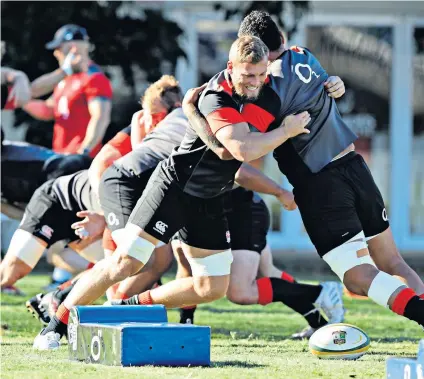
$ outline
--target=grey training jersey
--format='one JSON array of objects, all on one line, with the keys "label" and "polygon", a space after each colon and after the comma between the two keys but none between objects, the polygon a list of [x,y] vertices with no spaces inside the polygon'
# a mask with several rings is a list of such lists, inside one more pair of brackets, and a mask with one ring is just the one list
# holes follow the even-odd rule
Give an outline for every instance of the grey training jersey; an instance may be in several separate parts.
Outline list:
[{"label": "grey training jersey", "polygon": [[157,166],[159,162],[169,157],[174,149],[179,146],[185,134],[189,123],[181,108],[177,108],[167,115],[152,132],[147,135],[143,140],[132,152],[117,160],[114,164],[120,171],[129,176],[138,176],[144,172]]},{"label": "grey training jersey", "polygon": [[323,84],[329,76],[314,56],[306,49],[295,48],[284,52],[279,58],[271,64],[269,69],[270,85],[279,96],[281,100],[280,114],[284,117],[304,111],[308,111],[311,116],[311,121],[307,127],[312,132],[308,134],[303,134],[290,139],[274,151],[274,156],[278,163],[280,169],[294,186],[306,174],[317,173],[323,168],[337,155],[358,138],[343,121],[334,100],[328,96]]},{"label": "grey training jersey", "polygon": [[88,170],[83,170],[71,175],[63,176],[54,181],[52,188],[59,200],[63,208],[63,209],[76,212],[82,210],[87,210],[101,213],[102,211],[100,204],[93,190],[92,191],[88,176]]}]

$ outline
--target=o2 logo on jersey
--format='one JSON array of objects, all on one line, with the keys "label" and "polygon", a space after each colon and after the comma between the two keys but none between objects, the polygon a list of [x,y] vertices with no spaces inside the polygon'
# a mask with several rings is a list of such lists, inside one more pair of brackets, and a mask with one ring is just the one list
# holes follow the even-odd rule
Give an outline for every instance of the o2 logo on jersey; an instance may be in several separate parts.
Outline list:
[{"label": "o2 logo on jersey", "polygon": [[119,225],[119,221],[116,215],[112,212],[108,214],[107,219],[109,225]]},{"label": "o2 logo on jersey", "polygon": [[[313,71],[311,67],[307,64],[303,64],[299,63],[295,65],[295,72],[299,79],[306,84],[308,84],[312,79],[312,75],[313,75],[317,78],[321,77],[319,76],[321,75],[317,75],[317,73]],[[301,68],[308,70],[308,72],[307,76],[303,75],[302,71],[301,73]]]},{"label": "o2 logo on jersey", "polygon": [[68,118],[70,113],[69,109],[68,100],[66,96],[63,96],[59,99],[57,108],[58,112],[63,119],[67,119]]}]

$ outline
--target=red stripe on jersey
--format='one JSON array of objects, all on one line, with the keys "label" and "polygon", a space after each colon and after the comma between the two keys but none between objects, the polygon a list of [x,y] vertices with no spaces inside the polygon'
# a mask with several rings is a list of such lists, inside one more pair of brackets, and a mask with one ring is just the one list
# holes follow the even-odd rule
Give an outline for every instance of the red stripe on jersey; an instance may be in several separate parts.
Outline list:
[{"label": "red stripe on jersey", "polygon": [[290,51],[291,50],[295,52],[303,54],[304,52],[305,51],[301,48],[297,46],[294,46],[290,47]]},{"label": "red stripe on jersey", "polygon": [[275,117],[264,109],[254,104],[249,103],[244,106],[241,113],[245,120],[256,128],[262,133],[266,132],[271,123],[275,120]]},{"label": "red stripe on jersey", "polygon": [[15,108],[14,101],[16,100],[12,97],[11,99],[10,97],[10,93],[13,87],[11,86],[9,86],[8,89],[8,95],[7,100],[5,104],[3,109],[8,110],[14,110]]},{"label": "red stripe on jersey", "polygon": [[246,122],[242,116],[236,109],[229,107],[224,107],[226,108],[221,108],[214,111],[209,114],[206,118],[210,125],[211,129],[214,134],[220,129],[226,126],[243,122]]},{"label": "red stripe on jersey", "polygon": [[268,74],[264,82],[264,84],[268,84],[270,82],[270,78]]},{"label": "red stripe on jersey", "polygon": [[123,156],[132,151],[131,140],[131,136],[123,132],[118,132],[107,144],[117,149],[120,153]]},{"label": "red stripe on jersey", "polygon": [[226,80],[224,80],[220,85],[223,91],[227,93],[232,96],[232,85]]}]

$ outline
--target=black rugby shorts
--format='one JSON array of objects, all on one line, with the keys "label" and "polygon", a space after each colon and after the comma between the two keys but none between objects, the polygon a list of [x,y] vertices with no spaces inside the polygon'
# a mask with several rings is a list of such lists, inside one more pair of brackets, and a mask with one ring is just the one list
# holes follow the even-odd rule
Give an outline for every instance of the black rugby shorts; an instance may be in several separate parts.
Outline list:
[{"label": "black rugby shorts", "polygon": [[270,226],[270,215],[267,207],[264,201],[256,194],[251,191],[247,191],[241,187],[231,191],[232,205],[232,210],[227,215],[231,239],[231,246],[232,250],[246,250],[255,251],[260,254],[265,247],[267,243],[266,237]]},{"label": "black rugby shorts", "polygon": [[218,250],[226,250],[230,248],[230,235],[224,210],[226,194],[209,199],[202,199],[185,193],[168,171],[163,166],[161,162],[153,173],[143,193],[131,215],[128,222],[137,225],[149,234],[166,244],[177,231],[181,241],[191,246],[205,249]]},{"label": "black rugby shorts", "polygon": [[30,200],[27,206],[19,228],[28,232],[46,242],[50,246],[56,242],[62,240],[74,241],[79,239],[71,227],[74,222],[81,221],[81,218],[76,216],[76,212],[63,209],[61,204],[55,193],[52,189],[55,180],[49,180],[36,190]]},{"label": "black rugby shorts", "polygon": [[112,165],[106,170],[102,176],[99,189],[99,198],[101,206],[103,210],[108,227],[112,232],[124,228],[130,216],[145,188],[154,169],[148,170],[137,176],[129,176],[120,171],[118,167]]},{"label": "black rugby shorts", "polygon": [[312,176],[304,183],[294,188],[295,200],[299,208],[306,231],[321,257],[328,252],[344,243],[363,230],[366,237],[377,235],[389,228],[389,223],[384,201],[367,165],[361,155],[352,152],[328,165],[318,173]]}]

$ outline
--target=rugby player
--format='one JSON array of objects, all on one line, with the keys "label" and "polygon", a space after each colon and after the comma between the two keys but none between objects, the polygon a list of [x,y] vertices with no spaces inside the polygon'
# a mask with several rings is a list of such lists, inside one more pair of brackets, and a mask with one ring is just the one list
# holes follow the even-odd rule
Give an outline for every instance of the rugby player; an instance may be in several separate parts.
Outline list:
[{"label": "rugby player", "polygon": [[[115,249],[114,243],[111,238],[110,231],[118,231],[124,227],[127,219],[141,194],[146,183],[153,169],[161,160],[170,155],[172,149],[180,143],[185,132],[186,122],[181,120],[182,111],[177,111],[181,107],[182,94],[177,82],[173,77],[165,75],[146,90],[141,102],[143,106],[143,118],[138,113],[133,116],[132,126],[124,129],[103,147],[101,151],[95,158],[89,170],[82,175],[76,174],[72,180],[78,183],[77,187],[86,188],[84,192],[69,190],[66,196],[76,204],[92,204],[88,201],[82,201],[81,196],[97,198],[99,194],[109,227],[105,232],[103,238],[103,245],[106,253],[112,253]],[[44,321],[49,320],[45,310],[55,308],[66,296],[73,287],[62,287],[51,296],[42,301],[44,294],[39,294],[30,300],[28,305],[34,314]],[[157,255],[154,267],[159,270],[159,275],[168,268],[172,258],[171,252],[162,254],[163,247]],[[87,231],[87,223],[83,224],[75,222],[72,227],[76,229],[76,234],[82,238]],[[163,114],[164,109],[169,112],[167,124],[162,127],[158,132],[152,133],[157,124],[167,113]],[[130,154],[134,140],[130,138],[135,130],[137,138],[144,138],[143,143]],[[61,216],[61,224],[66,230],[70,230],[69,220]],[[144,283],[149,281],[149,273],[156,278],[156,273],[145,270],[143,277]],[[81,211],[85,208],[75,207],[74,211]],[[43,310],[40,311],[39,306],[43,301]],[[100,211],[91,206],[90,211]],[[69,203],[64,209],[70,209]],[[51,300],[52,304],[44,304]],[[72,286],[77,282],[73,279]],[[66,191],[66,186],[61,187]]]},{"label": "rugby player", "polygon": [[[244,305],[253,304],[267,305],[272,302],[281,301],[305,317],[308,322],[309,326],[300,332],[293,335],[292,338],[308,338],[320,327],[328,323],[320,314],[319,309],[323,310],[329,318],[330,323],[342,322],[344,318],[344,310],[342,300],[342,289],[340,283],[328,282],[318,286],[311,286],[304,292],[305,287],[296,288],[286,285],[286,281],[295,282],[294,278],[288,274],[277,270],[277,276],[269,275],[257,279],[262,254],[270,254],[266,239],[269,228],[270,216],[265,203],[259,196],[244,188],[240,187],[231,191],[232,208],[227,215],[231,239],[231,247],[234,260],[232,264],[229,287],[226,294],[228,299],[235,303]],[[184,112],[188,117],[191,124],[202,128],[202,119],[197,115],[195,105],[199,88],[189,91],[186,95],[184,101]],[[191,276],[190,266],[182,251],[179,240],[174,240],[173,246],[179,266],[177,277],[181,278]],[[267,193],[278,195],[280,187],[271,181],[262,180],[261,183],[264,188],[252,187],[252,189]],[[185,323],[193,321],[195,307],[181,308],[180,315],[180,322]],[[285,209],[292,210],[296,208],[294,200],[286,197],[281,202]],[[240,169],[236,176],[237,183],[248,188],[251,181],[241,178]],[[268,265],[263,264],[267,272],[275,272],[271,257],[268,261]],[[340,97],[345,92],[341,90]]]},{"label": "rugby player", "polygon": [[[76,304],[89,304],[100,296],[112,285],[139,271],[149,259],[159,241],[166,243],[177,231],[193,272],[193,277],[176,280],[137,296],[138,304],[163,304],[168,307],[188,306],[215,300],[225,295],[228,287],[232,256],[230,248],[230,235],[224,212],[224,201],[234,182],[234,177],[242,162],[254,160],[263,156],[293,136],[309,132],[305,127],[310,120],[307,112],[280,120],[278,104],[274,102],[275,92],[265,85],[268,62],[268,49],[257,37],[242,37],[235,42],[231,48],[228,68],[211,79],[200,100],[200,109],[206,114],[214,114],[216,122],[214,128],[220,135],[228,149],[221,147],[215,152],[209,149],[192,128],[188,129],[178,150],[157,166],[129,219],[114,255],[100,262],[87,274],[80,279],[48,326],[35,340],[34,347],[44,349],[58,348],[60,334],[67,322],[70,307]],[[273,130],[263,134],[251,132],[245,118],[264,132],[273,124]]]},{"label": "rugby player", "polygon": [[[170,154],[173,148],[179,145],[186,131],[188,124],[180,108],[182,96],[176,81],[172,77],[165,76],[158,82],[159,86],[153,86],[147,91],[143,101],[145,110],[154,109],[154,102],[147,100],[160,98],[162,103],[172,105],[168,110],[169,114],[155,130],[144,139],[142,144],[131,153],[113,164],[106,172],[102,179],[100,189],[102,207],[105,213],[109,228],[113,231],[114,238],[119,240],[119,234],[123,229],[154,168],[163,157]],[[149,261],[149,269],[127,279],[121,283],[115,298],[124,299],[151,286],[169,266],[170,261],[165,261],[171,257],[167,249],[157,249],[154,258],[154,262]],[[252,182],[260,183],[260,187],[255,188],[274,195],[288,208],[292,207],[293,198],[292,194],[282,189],[275,183],[262,175],[259,180],[253,177],[256,173],[243,166],[238,175],[238,180],[246,185],[252,185]],[[265,221],[263,228],[257,232],[259,242],[263,243],[260,236],[263,229],[267,230],[268,220],[263,214],[262,207],[251,215],[250,201],[243,195],[244,203],[248,202],[249,206],[240,207],[239,218],[246,216],[249,220],[254,219],[256,223]],[[250,247],[250,240],[246,241],[246,237],[242,238],[243,233],[250,233],[251,229],[245,223],[239,235],[239,240],[243,239]],[[321,286],[311,286],[311,288],[321,293]],[[160,89],[161,95],[155,94],[155,88]],[[109,249],[114,250],[115,246],[111,240],[112,245]],[[159,257],[164,262],[155,262]],[[62,300],[63,290],[58,297]],[[156,157],[156,163],[152,164]],[[283,278],[289,278],[287,274]]]},{"label": "rugby player", "polygon": [[[363,158],[354,151],[354,141],[358,138],[342,120],[334,101],[321,89],[328,76],[317,60],[308,50],[297,47],[287,50],[284,45],[281,32],[267,13],[255,11],[243,19],[238,35],[253,35],[261,38],[270,49],[273,62],[269,67],[270,87],[274,88],[279,104],[281,117],[307,109],[311,116],[310,133],[297,136],[280,145],[273,153],[281,172],[285,174],[294,188],[295,199],[307,232],[320,255],[350,291],[359,295],[366,295],[380,305],[419,324],[424,325],[424,284],[414,270],[407,265],[396,248],[390,228],[386,209],[381,195]],[[219,131],[216,136],[220,139]]]}]

